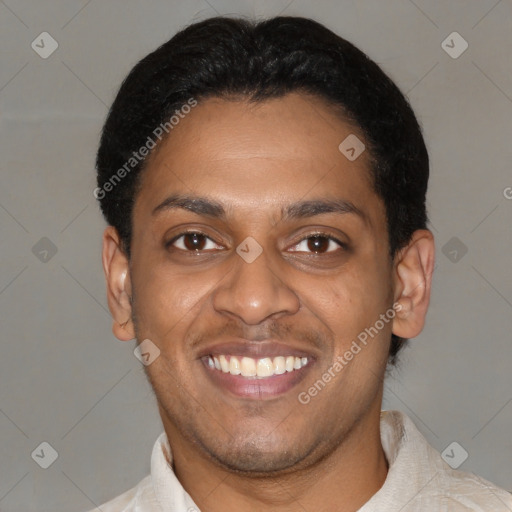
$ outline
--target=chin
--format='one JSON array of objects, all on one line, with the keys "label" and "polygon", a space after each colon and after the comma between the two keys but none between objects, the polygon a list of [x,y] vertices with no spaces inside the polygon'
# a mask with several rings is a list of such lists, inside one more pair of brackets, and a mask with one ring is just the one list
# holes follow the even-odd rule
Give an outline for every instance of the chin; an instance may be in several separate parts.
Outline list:
[{"label": "chin", "polygon": [[269,438],[262,438],[252,441],[244,440],[242,446],[237,446],[235,441],[229,447],[229,451],[226,450],[226,445],[208,450],[213,459],[219,464],[225,468],[233,472],[250,474],[252,476],[268,476],[269,473],[285,473],[289,470],[294,471],[299,463],[309,454],[304,450],[300,451],[290,446],[290,441],[283,441],[281,445],[268,446]]}]

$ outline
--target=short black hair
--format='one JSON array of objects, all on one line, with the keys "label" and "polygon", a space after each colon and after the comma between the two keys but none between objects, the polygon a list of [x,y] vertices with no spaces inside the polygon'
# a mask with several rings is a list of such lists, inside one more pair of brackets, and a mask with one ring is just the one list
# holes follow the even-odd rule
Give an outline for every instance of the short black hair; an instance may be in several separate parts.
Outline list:
[{"label": "short black hair", "polygon": [[[230,98],[242,97],[252,102],[281,97],[290,92],[302,92],[315,95],[342,112],[359,127],[372,162],[370,172],[374,190],[385,204],[390,256],[394,255],[409,242],[415,229],[425,229],[428,221],[425,203],[429,172],[428,154],[418,122],[408,101],[389,77],[362,51],[321,24],[308,18],[281,16],[259,21],[219,16],[189,25],[136,64],[123,82],[107,116],[97,154],[97,188],[95,193],[107,222],[116,228],[128,258],[130,254],[133,208],[145,160],[142,156],[155,146],[155,136],[170,133],[173,123],[169,120],[187,106],[210,97]],[[394,363],[398,352],[407,340],[392,334],[389,360]]]}]

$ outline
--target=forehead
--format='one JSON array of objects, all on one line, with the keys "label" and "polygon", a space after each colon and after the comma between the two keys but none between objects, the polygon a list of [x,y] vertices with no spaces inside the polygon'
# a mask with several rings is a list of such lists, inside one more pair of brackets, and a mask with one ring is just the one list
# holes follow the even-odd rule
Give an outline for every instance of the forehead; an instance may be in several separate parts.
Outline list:
[{"label": "forehead", "polygon": [[352,162],[340,151],[339,146],[348,136],[355,136],[363,142],[364,138],[357,127],[343,120],[335,110],[321,99],[305,94],[294,93],[252,104],[244,99],[230,100],[211,98],[202,101],[181,119],[148,159],[135,209],[152,209],[170,194],[191,194],[212,197],[228,206],[232,204],[239,209],[282,209],[283,204],[311,198],[348,199],[365,209],[370,217],[382,215],[382,205],[372,188],[369,167],[369,155],[365,151]]}]

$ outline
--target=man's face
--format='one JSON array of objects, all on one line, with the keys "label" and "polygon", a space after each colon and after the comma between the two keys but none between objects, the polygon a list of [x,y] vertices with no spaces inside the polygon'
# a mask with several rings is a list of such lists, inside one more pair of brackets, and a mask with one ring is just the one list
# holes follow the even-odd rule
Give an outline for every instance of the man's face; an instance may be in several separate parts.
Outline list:
[{"label": "man's face", "polygon": [[[138,340],[150,339],[162,352],[147,368],[172,445],[190,447],[225,467],[258,472],[297,468],[321,459],[369,417],[380,412],[383,373],[386,365],[392,321],[385,325],[340,371],[305,405],[298,400],[349,349],[354,339],[392,306],[394,298],[393,267],[389,258],[384,204],[371,189],[367,151],[351,162],[337,147],[350,134],[362,135],[342,120],[321,100],[296,93],[257,104],[216,99],[204,100],[184,118],[148,161],[134,209],[130,273],[134,315]],[[327,211],[310,202],[351,203],[357,211]],[[214,357],[231,369],[228,373],[211,366]],[[276,369],[278,374],[263,376]]]}]

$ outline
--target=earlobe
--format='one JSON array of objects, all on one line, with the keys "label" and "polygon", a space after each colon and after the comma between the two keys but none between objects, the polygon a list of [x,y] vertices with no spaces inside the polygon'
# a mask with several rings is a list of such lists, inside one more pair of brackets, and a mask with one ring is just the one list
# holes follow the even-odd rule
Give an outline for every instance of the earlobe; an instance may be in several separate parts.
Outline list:
[{"label": "earlobe", "polygon": [[105,230],[103,236],[103,240],[102,261],[106,280],[107,290],[107,298],[110,311],[113,317],[113,334],[122,341],[129,341],[135,337],[135,333],[132,318],[132,297],[131,280],[129,262],[128,258],[122,248],[121,241],[116,229],[112,226],[108,226]]},{"label": "earlobe", "polygon": [[433,234],[428,230],[416,230],[407,246],[401,250],[395,264],[395,302],[400,304],[400,310],[397,309],[396,315],[393,321],[393,334],[403,338],[412,338],[418,335],[423,329],[430,299],[431,286],[435,257],[435,247]]}]

